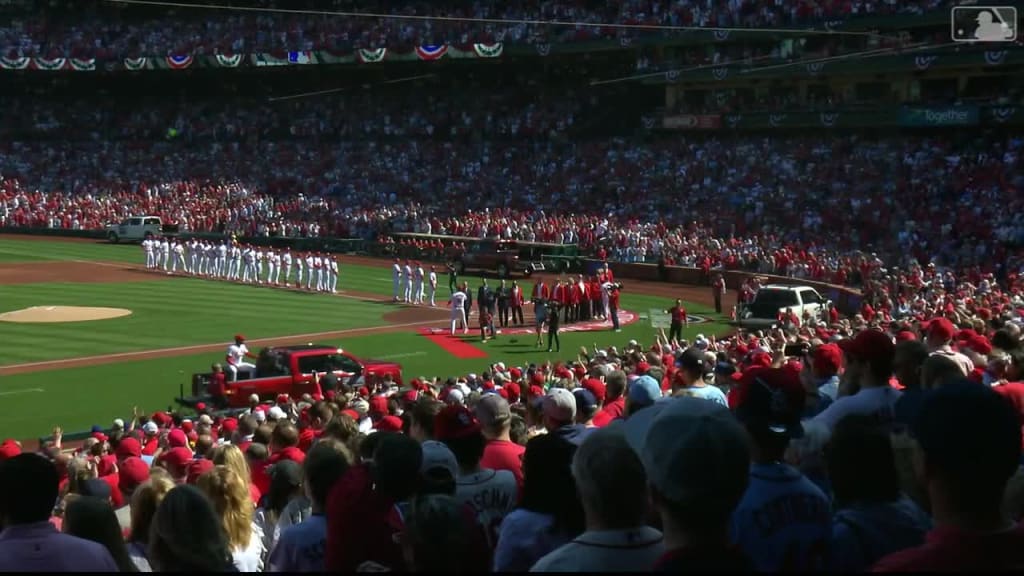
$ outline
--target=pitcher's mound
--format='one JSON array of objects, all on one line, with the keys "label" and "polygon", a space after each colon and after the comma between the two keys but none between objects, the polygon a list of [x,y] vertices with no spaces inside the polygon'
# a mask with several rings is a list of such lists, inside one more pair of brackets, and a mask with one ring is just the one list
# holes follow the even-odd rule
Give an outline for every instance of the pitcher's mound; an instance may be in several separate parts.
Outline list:
[{"label": "pitcher's mound", "polygon": [[52,323],[90,321],[116,318],[132,314],[132,310],[117,308],[91,307],[63,306],[35,306],[23,309],[0,314],[0,321],[23,323]]}]

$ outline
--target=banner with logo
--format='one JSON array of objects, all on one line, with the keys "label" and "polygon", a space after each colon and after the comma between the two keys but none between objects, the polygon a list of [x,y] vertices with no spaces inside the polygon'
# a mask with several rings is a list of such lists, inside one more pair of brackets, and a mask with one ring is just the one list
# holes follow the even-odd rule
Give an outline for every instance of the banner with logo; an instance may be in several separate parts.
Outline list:
[{"label": "banner with logo", "polygon": [[717,129],[721,127],[721,116],[717,115],[694,115],[686,114],[684,115],[673,115],[663,117],[662,128],[668,130],[698,130]]},{"label": "banner with logo", "polygon": [[905,107],[900,110],[900,125],[910,127],[949,126],[971,126],[979,124],[979,110],[977,106],[956,105],[940,107]]}]

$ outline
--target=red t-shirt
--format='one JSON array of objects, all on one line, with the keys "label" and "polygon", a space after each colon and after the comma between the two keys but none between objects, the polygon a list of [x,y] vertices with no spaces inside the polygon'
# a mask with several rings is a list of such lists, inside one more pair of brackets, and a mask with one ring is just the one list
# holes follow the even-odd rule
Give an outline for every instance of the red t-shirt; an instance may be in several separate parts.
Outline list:
[{"label": "red t-shirt", "polygon": [[516,479],[518,486],[522,487],[523,480],[522,467],[522,457],[525,452],[525,447],[519,445],[509,441],[501,440],[491,440],[486,444],[480,466],[485,469],[506,470],[512,472]]},{"label": "red t-shirt", "polygon": [[593,422],[595,427],[603,427],[607,425],[612,421],[621,416],[624,410],[625,397],[620,397],[605,405],[594,417]]},{"label": "red t-shirt", "polygon": [[226,391],[226,375],[222,372],[212,374],[208,386],[208,393],[213,396],[224,396]]},{"label": "red t-shirt", "polygon": [[[1014,406],[1021,418],[1022,423],[1024,423],[1024,382],[1010,382],[999,386],[993,387],[994,390],[1008,400]],[[1024,448],[1024,439],[1022,439],[1022,448]]]},{"label": "red t-shirt", "polygon": [[403,556],[399,546],[394,542],[392,527],[394,500],[374,490],[371,472],[364,463],[349,469],[335,484],[329,494],[326,509],[327,526],[326,549],[324,569],[333,572],[354,572],[358,566],[367,561],[374,561],[399,572],[404,570]]},{"label": "red t-shirt", "polygon": [[980,534],[963,531],[954,527],[940,527],[929,532],[923,545],[891,554],[878,561],[872,568],[872,572],[962,572],[1005,570],[1010,571],[1020,570],[1024,565],[1024,524],[1016,524],[1013,528],[995,533]]}]

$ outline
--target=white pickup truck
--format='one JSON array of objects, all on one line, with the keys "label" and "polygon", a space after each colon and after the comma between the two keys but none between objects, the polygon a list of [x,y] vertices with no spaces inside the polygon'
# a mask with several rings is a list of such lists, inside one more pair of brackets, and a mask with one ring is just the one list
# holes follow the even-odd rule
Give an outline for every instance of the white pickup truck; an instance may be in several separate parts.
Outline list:
[{"label": "white pickup truck", "polygon": [[740,326],[752,328],[765,328],[777,323],[779,314],[791,308],[802,321],[806,311],[811,318],[817,320],[825,320],[832,303],[821,296],[813,287],[802,285],[793,286],[787,285],[769,284],[759,289],[752,301],[739,311],[738,322]]},{"label": "white pickup truck", "polygon": [[119,224],[110,224],[106,226],[106,233],[108,241],[115,243],[122,241],[137,242],[157,236],[172,236],[178,233],[179,229],[178,225],[164,224],[159,216],[134,216],[125,219]]}]

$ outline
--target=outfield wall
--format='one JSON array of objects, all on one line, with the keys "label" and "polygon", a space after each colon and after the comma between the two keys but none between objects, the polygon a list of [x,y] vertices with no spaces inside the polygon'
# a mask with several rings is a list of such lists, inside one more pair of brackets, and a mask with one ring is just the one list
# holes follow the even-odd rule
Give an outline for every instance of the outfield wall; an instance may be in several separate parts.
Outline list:
[{"label": "outfield wall", "polygon": [[[371,242],[359,239],[271,237],[238,237],[239,241],[249,244],[282,248],[287,247],[301,251],[321,251],[343,253],[353,253],[384,258],[396,256],[414,258],[430,262],[443,262],[443,255],[434,251],[425,251],[409,246]],[[745,279],[755,276],[767,279],[769,283],[792,285],[796,284],[812,286],[836,305],[844,315],[853,315],[859,311],[862,297],[860,291],[853,288],[808,280],[737,270],[721,271],[730,290],[738,290]],[[698,268],[666,266],[662,274],[656,264],[634,263],[615,263],[613,271],[617,279],[632,279],[694,285],[707,285],[710,292],[710,279]],[[101,240],[107,236],[104,230],[74,230],[39,228],[12,228],[0,228],[0,232],[41,236],[89,238]],[[599,266],[600,260],[581,258],[562,258],[552,262],[567,272],[589,274]],[[204,238],[218,241],[227,237],[223,234],[186,232],[181,236]],[[735,293],[727,295],[725,306],[732,306],[735,302]]]}]

